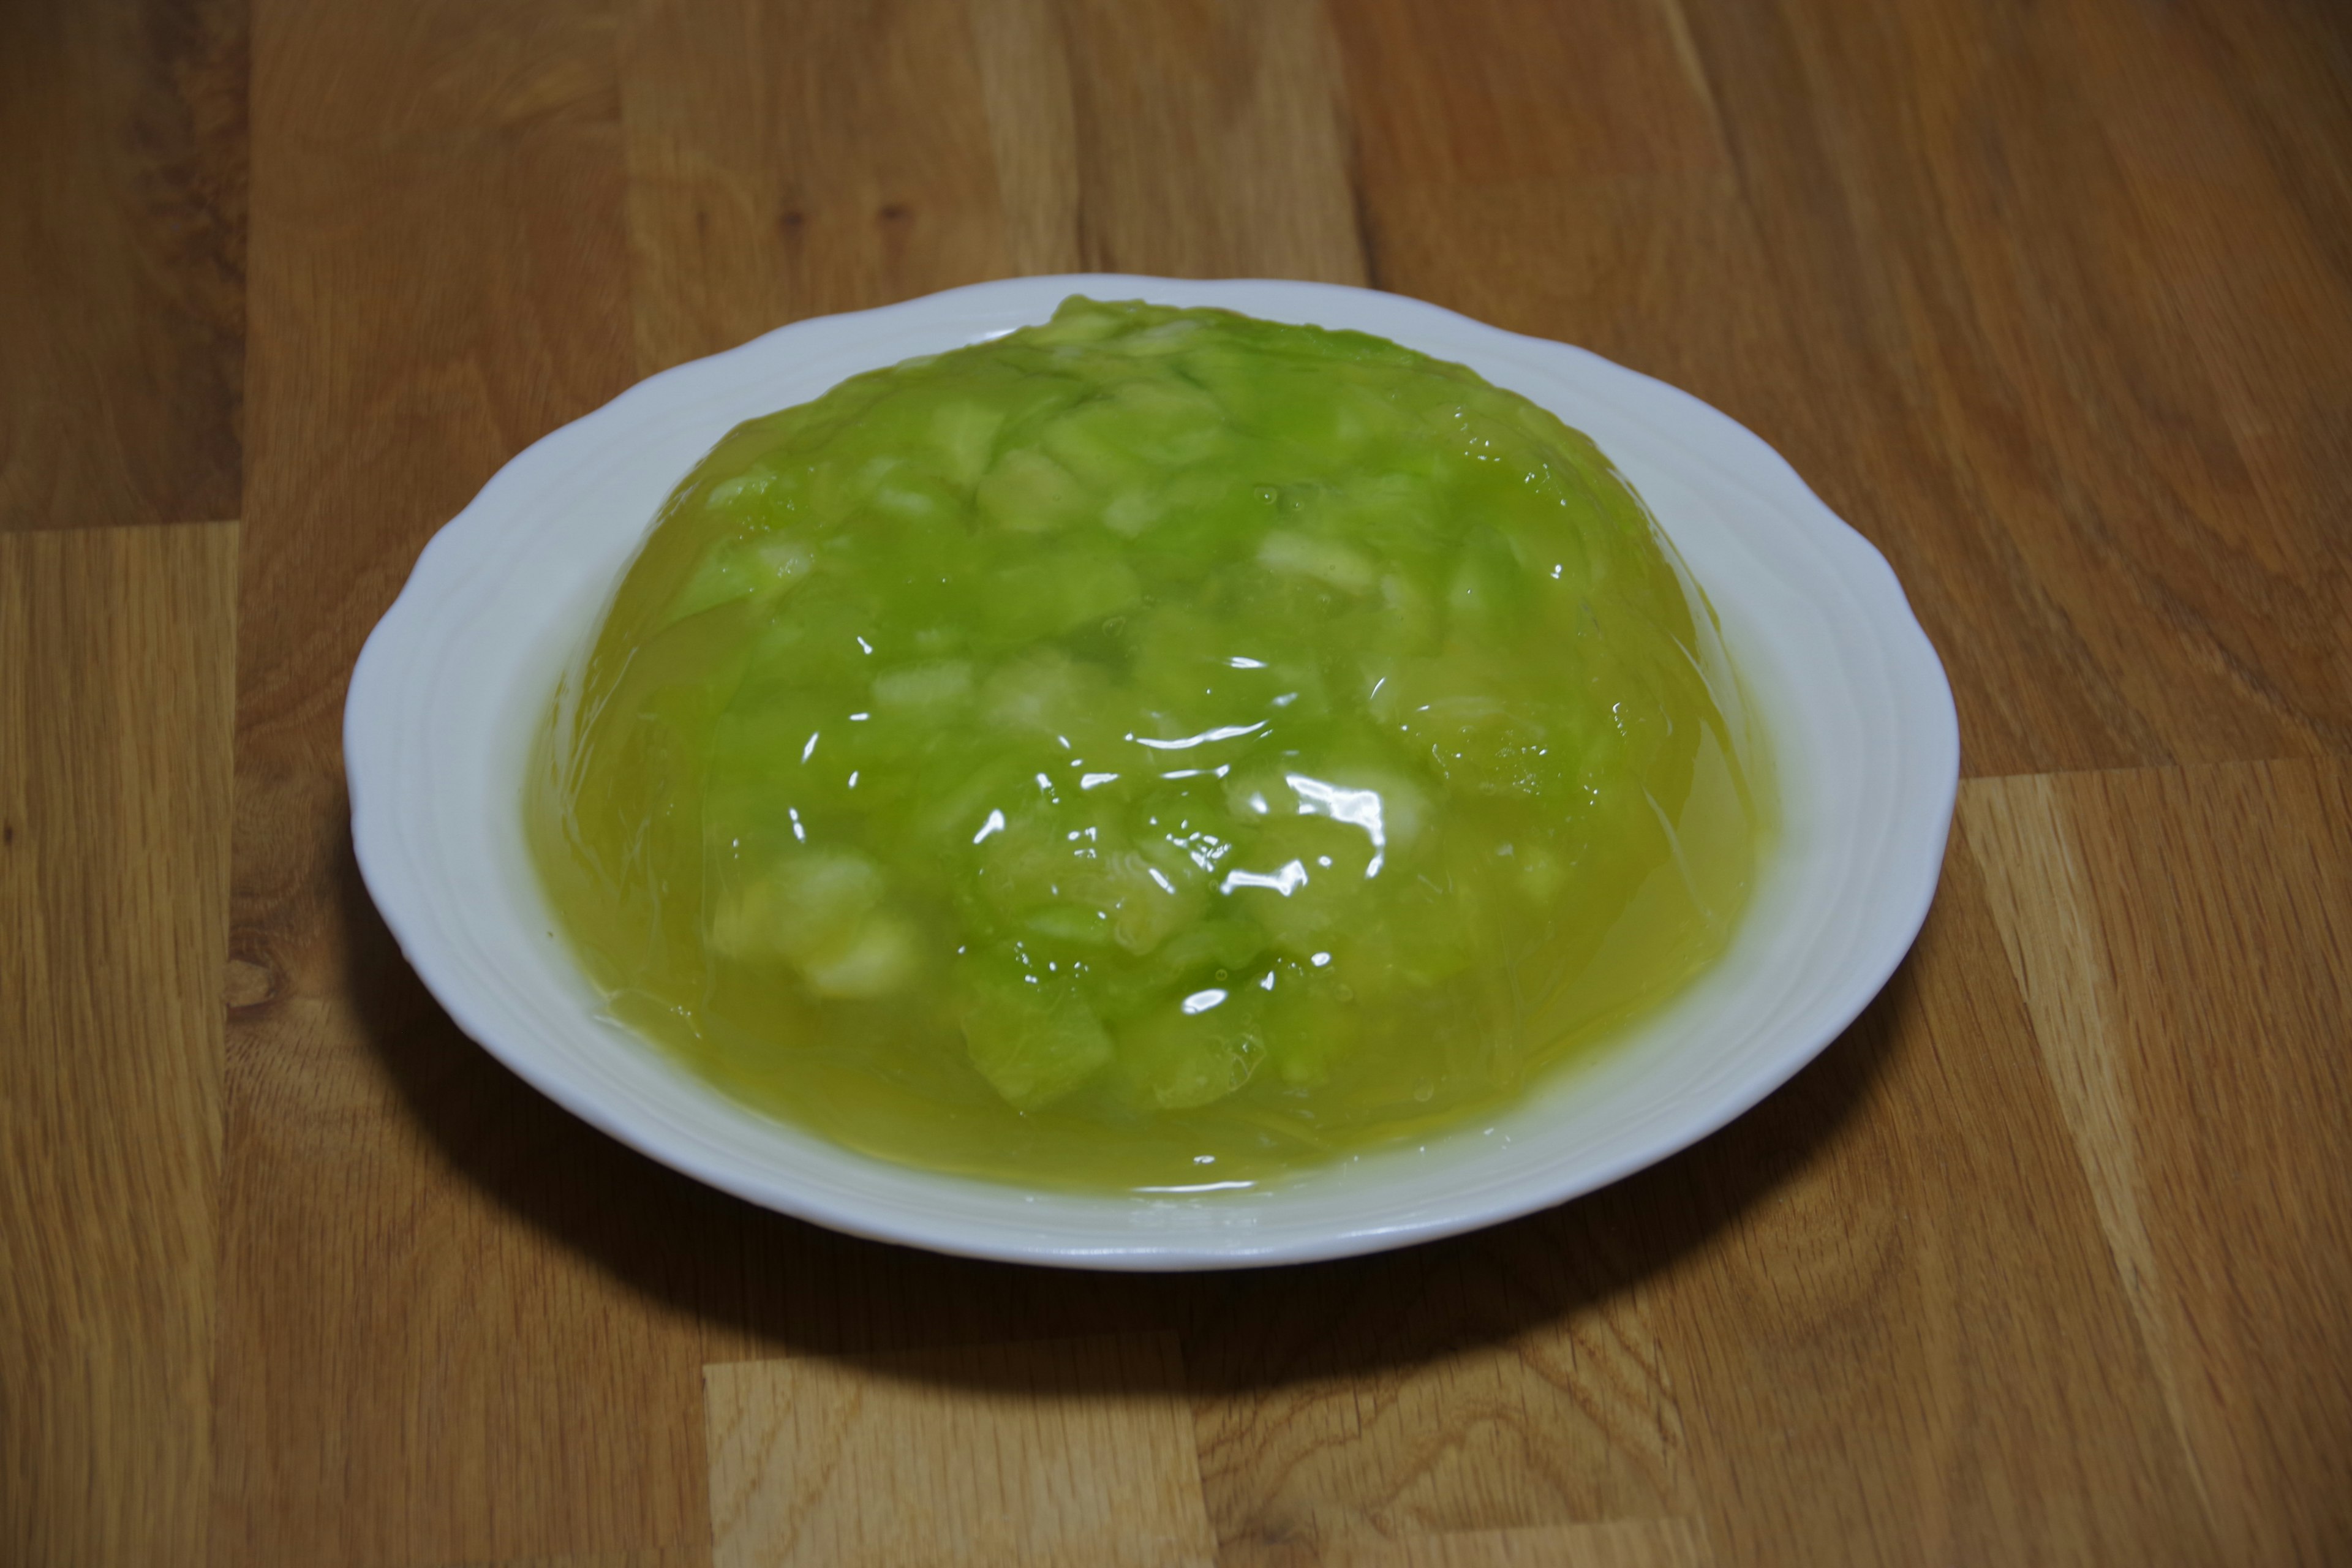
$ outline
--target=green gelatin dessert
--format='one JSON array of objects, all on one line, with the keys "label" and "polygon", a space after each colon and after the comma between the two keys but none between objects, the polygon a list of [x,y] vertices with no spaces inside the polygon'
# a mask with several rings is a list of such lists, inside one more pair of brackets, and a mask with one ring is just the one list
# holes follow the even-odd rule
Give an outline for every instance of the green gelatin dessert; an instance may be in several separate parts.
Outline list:
[{"label": "green gelatin dessert", "polygon": [[1488,1111],[1685,984],[1723,951],[1752,883],[1763,825],[1758,752],[1709,608],[1642,503],[1588,437],[1472,373],[1373,337],[1195,310],[1069,300],[1047,324],[870,374],[730,432],[673,494],[554,698],[524,802],[532,850],[566,934],[616,1014],[734,1096],[792,1123],[888,1160],[1040,1187],[1119,1192],[1242,1186]]}]

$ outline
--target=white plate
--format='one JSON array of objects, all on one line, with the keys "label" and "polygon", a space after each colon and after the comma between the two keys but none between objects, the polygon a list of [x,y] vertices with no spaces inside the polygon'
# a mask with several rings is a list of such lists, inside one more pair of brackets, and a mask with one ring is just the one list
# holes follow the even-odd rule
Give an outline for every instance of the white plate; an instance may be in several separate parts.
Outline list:
[{"label": "white plate", "polygon": [[[1942,668],[1883,557],[1831,513],[1763,441],[1690,395],[1577,349],[1499,331],[1426,303],[1370,291],[1299,282],[1075,276],[988,282],[862,313],[808,321],[650,379],[521,453],[430,544],[358,660],[345,711],[345,752],[358,859],[372,894],[411,963],[461,1028],[551,1098],[598,1128],[680,1171],[765,1206],[855,1234],[971,1256],[1101,1268],[1173,1269],[1291,1262],[1372,1251],[1486,1226],[1584,1194],[1696,1142],[1759,1101],[1833,1039],[1877,992],[1916,935],[1936,886],[1958,782],[1957,716]],[[1712,598],[1771,740],[1785,824],[1731,950],[1697,984],[1597,1062],[1550,1079],[1498,1115],[1444,1137],[1307,1172],[1267,1189],[1143,1198],[1044,1194],[880,1163],[734,1104],[601,1014],[597,997],[559,941],[522,845],[520,805],[524,748],[560,669],[672,487],[739,421],[813,398],[850,374],[1043,321],[1070,293],[1232,309],[1260,317],[1361,330],[1471,367],[1589,433],[1643,494]]]}]

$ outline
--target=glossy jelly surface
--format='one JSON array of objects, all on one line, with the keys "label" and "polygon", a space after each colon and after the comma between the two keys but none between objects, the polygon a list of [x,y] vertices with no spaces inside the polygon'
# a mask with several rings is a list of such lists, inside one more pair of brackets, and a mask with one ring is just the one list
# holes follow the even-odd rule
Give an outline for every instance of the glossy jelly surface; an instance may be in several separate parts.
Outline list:
[{"label": "glossy jelly surface", "polygon": [[1672,993],[1720,954],[1747,898],[1764,827],[1757,745],[1708,608],[1640,501],[1590,440],[1521,397],[1387,341],[1211,311],[1070,300],[1049,324],[867,374],[730,433],[675,492],[554,699],[527,787],[526,826],[553,907],[615,1013],[733,1094],[783,1119],[887,1159],[1043,1187],[1159,1191],[1228,1187],[1476,1116]]}]

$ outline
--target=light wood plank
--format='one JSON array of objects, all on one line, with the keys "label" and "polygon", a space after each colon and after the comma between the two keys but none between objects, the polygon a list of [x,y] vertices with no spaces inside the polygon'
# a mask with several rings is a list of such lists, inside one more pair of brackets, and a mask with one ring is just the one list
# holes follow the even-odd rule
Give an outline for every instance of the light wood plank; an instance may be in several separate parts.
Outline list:
[{"label": "light wood plank", "polygon": [[338,738],[351,660],[425,541],[516,449],[623,390],[632,378],[614,16],[604,6],[261,4],[255,27],[250,490],[241,622],[234,879],[236,1011],[229,1023],[214,1562],[225,1564],[457,1562],[691,1546],[705,1537],[696,1371],[709,1351],[676,1303],[611,1284],[648,1184],[634,1159],[583,1189],[575,1144],[606,1144],[519,1086],[455,1030],[417,984],[369,903],[352,862]]},{"label": "light wood plank", "polygon": [[1059,0],[967,0],[971,47],[983,94],[992,158],[1004,221],[1005,264],[1013,274],[1075,272],[1085,267],[1082,236],[1083,190],[1073,81]]},{"label": "light wood plank", "polygon": [[216,1184],[220,1142],[221,1019],[218,996],[226,942],[237,529],[226,524],[0,535],[0,1560],[24,1563],[180,1564],[202,1560],[209,1479]]},{"label": "light wood plank", "polygon": [[240,514],[246,140],[246,0],[89,0],[89,4],[0,6],[0,531],[209,521]]},{"label": "light wood plank", "polygon": [[1087,269],[1192,277],[1259,276],[1360,284],[1366,278],[1349,177],[1345,79],[1321,6],[1313,0],[1180,0],[1172,4],[1134,5],[1123,0],[1065,0],[1063,13],[1071,72],[1081,190],[1079,248]]},{"label": "light wood plank", "polygon": [[1685,1401],[1694,1484],[1715,1550],[1732,1562],[2213,1562],[2216,1547],[2097,1222],[2097,1207],[2042,1062],[1973,858],[1954,852],[1919,942],[1885,992],[1823,1058],[1759,1109],[1656,1174],[1687,1194],[1689,1247],[1654,1285],[1652,1314]]},{"label": "light wood plank", "polygon": [[[2147,1349],[2172,1422],[2184,1439],[2204,1424],[2189,1407],[2199,1395],[2181,1375],[2189,1370],[2179,1324],[2158,1283],[2155,1232],[2130,1122],[2126,1075],[2129,1047],[2115,1029],[2115,978],[2084,867],[2060,805],[2063,779],[2037,775],[1976,782],[1963,794],[1958,822],[1985,880],[2010,966],[2026,1003],[2048,1071],[2088,1179],[2105,1238]],[[2200,1506],[2210,1522],[2213,1499],[2202,1445],[2189,1439],[2187,1449]]]},{"label": "light wood plank", "polygon": [[[1342,1293],[1326,1279],[1195,1321],[1196,1356],[1207,1384],[1197,1406],[1203,1483],[1219,1535],[1228,1549],[1255,1544],[1320,1551],[1353,1550],[1402,1536],[1579,1523],[1694,1510],[1679,1403],[1648,1322],[1643,1294],[1604,1260],[1619,1248],[1607,1215],[1571,1212],[1541,1225],[1507,1227],[1388,1288]],[[1274,1361],[1295,1331],[1303,1354]]]},{"label": "light wood plank", "polygon": [[1191,277],[1266,276],[1362,283],[1366,274],[1352,193],[1344,78],[1323,16],[1313,3],[1122,5],[1087,0],[968,0],[1006,231],[1006,261],[1012,271],[1109,270]]},{"label": "light wood plank", "polygon": [[414,1564],[412,1568],[709,1568],[710,1555],[707,1546],[503,1560],[495,1563],[478,1560],[462,1563]]},{"label": "light wood plank", "polygon": [[1297,1545],[1228,1547],[1219,1559],[1219,1568],[1705,1568],[1712,1562],[1700,1530],[1687,1520],[1641,1519],[1516,1530],[1488,1530],[1349,1542],[1320,1550]]},{"label": "light wood plank", "polygon": [[2003,939],[2138,1324],[2225,1561],[2253,1563],[2328,1561],[2352,1549],[2352,1331],[2340,1307],[2352,1287],[2352,1184],[2339,1157],[2352,1096],[2342,1052],[2344,1018],[2352,1007],[2352,799],[2343,764],[2280,763],[1984,783],[1968,793],[1961,818],[1970,851],[1985,868]]},{"label": "light wood plank", "polygon": [[1115,1568],[1211,1563],[1216,1548],[1203,1507],[1174,1336],[1160,1334],[922,1352],[847,1363],[814,1359],[713,1366],[707,1373],[714,1560],[719,1568],[779,1568],[800,1563],[881,1568],[929,1561],[1023,1568]]},{"label": "light wood plank", "polygon": [[637,361],[642,374],[728,348],[793,319],[885,303],[999,274],[1006,266],[1004,223],[992,171],[989,130],[961,0],[899,0],[876,6],[845,6],[824,0],[644,0],[631,8],[622,44]]}]

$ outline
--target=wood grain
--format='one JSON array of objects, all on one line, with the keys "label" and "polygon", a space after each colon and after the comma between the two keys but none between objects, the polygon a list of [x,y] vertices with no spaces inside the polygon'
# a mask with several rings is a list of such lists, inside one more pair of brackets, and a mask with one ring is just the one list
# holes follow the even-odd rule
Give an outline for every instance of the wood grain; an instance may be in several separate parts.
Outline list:
[{"label": "wood grain", "polygon": [[622,43],[639,367],[647,372],[723,348],[802,316],[871,306],[1014,270],[1122,270],[1188,276],[1295,276],[1360,283],[1364,275],[1350,194],[1341,79],[1319,9],[1308,0],[1141,6],[1029,0],[914,0],[862,10],[819,4],[779,8],[736,0],[660,0],[635,16]]},{"label": "wood grain", "polygon": [[1004,263],[1009,274],[1027,275],[1078,271],[1085,266],[1082,233],[1084,197],[1074,79],[1059,0],[968,0],[967,12],[972,56],[980,78],[996,189],[1003,223]]},{"label": "wood grain", "polygon": [[[1458,1254],[1412,1294],[1369,1293],[1339,1305],[1326,1292],[1274,1292],[1230,1327],[1208,1318],[1191,1331],[1205,1369],[1239,1386],[1201,1399],[1198,1432],[1204,1489],[1223,1542],[1335,1553],[1420,1535],[1695,1513],[1679,1405],[1639,1289],[1622,1289],[1592,1258],[1623,1250],[1606,1216],[1579,1215],[1587,1225],[1507,1227]],[[1310,1335],[1300,1354],[1265,1364],[1293,1328]],[[1382,1339],[1394,1361],[1362,1353]]]},{"label": "wood grain", "polygon": [[2211,1562],[2216,1548],[2096,1219],[2096,1206],[2047,1078],[1975,862],[1953,853],[1927,923],[1905,966],[1858,1024],[1780,1094],[1662,1173],[1705,1217],[1704,1241],[1655,1285],[1654,1317],[1685,1402],[1694,1484],[1715,1549],[1731,1562]]},{"label": "wood grain", "polygon": [[[1442,304],[1510,330],[1576,343],[1689,389],[1780,440],[1795,355],[1779,289],[1773,285],[1680,5],[1671,0],[1622,0],[1565,8],[1528,0],[1486,0],[1442,8],[1399,0],[1332,7],[1353,105],[1359,201],[1373,278],[1381,287]],[[1562,92],[1559,83],[1589,78],[1586,90]]]},{"label": "wood grain", "polygon": [[1189,277],[1268,276],[1349,283],[1366,281],[1349,175],[1344,81],[1321,7],[1311,0],[1181,0],[1174,5],[1138,5],[1120,0],[1069,0],[1063,12],[1074,63],[1072,91],[1080,192],[1078,251],[1086,269]]},{"label": "wood grain", "polygon": [[2007,948],[2151,1363],[2224,1561],[2326,1561],[2352,1548],[2352,1327],[2340,1309],[2352,1282],[2352,1185],[2337,1155],[2352,1114],[2352,1080],[2340,1050],[2352,977],[2352,797],[2343,764],[2281,763],[1989,783],[1969,793],[1960,821],[1993,889]]},{"label": "wood grain", "polygon": [[616,1552],[507,1560],[497,1562],[478,1561],[462,1563],[415,1564],[414,1568],[709,1568],[710,1555],[707,1547]]},{"label": "wood grain", "polygon": [[1229,1549],[1220,1557],[1220,1568],[1704,1568],[1712,1561],[1697,1528],[1682,1520],[1633,1520],[1531,1529],[1472,1531],[1385,1541],[1360,1541],[1316,1551],[1292,1546],[1265,1546]]},{"label": "wood grain", "polygon": [[[2336,752],[2352,741],[2352,644],[2339,530],[2347,447],[2337,410],[2352,403],[2352,276],[2321,254],[2331,209],[2284,176],[2184,12],[2092,0],[2021,10],[1777,0],[1687,5],[1693,33],[1790,330],[1782,395],[1757,423],[1891,559],[1953,671],[1971,771],[1984,773]],[[2273,242],[2242,245],[2250,223]]]},{"label": "wood grain", "polygon": [[229,519],[240,513],[246,71],[244,0],[95,0],[88,5],[0,5],[0,531]]},{"label": "wood grain", "polygon": [[0,535],[0,1560],[28,1563],[181,1563],[202,1559],[210,1474],[211,1368],[222,1040],[217,1003],[226,901],[236,527],[221,525]]},{"label": "wood grain", "polygon": [[[446,3],[387,8],[263,4],[255,9],[250,514],[241,593],[232,952],[238,1005],[230,1019],[220,1278],[215,1561],[238,1563],[440,1563],[692,1544],[705,1531],[695,1487],[640,1486],[640,1476],[697,1475],[692,1426],[650,1422],[626,1371],[642,1366],[643,1312],[609,1323],[594,1261],[544,1244],[487,1184],[453,1165],[439,1130],[498,1112],[500,1084],[422,995],[359,888],[348,845],[339,742],[341,698],[352,658],[425,540],[520,446],[620,391],[630,379],[621,153],[611,15],[572,5],[482,7]],[[529,1163],[564,1126],[549,1118],[502,1140],[500,1157]],[[578,1376],[572,1323],[613,1355],[614,1379]]]},{"label": "wood grain", "polygon": [[820,0],[656,0],[635,8],[621,44],[638,361],[642,373],[723,349],[802,316],[865,308],[999,274],[1005,265],[1003,222],[992,176],[985,108],[960,0],[906,0],[873,6],[845,6]]},{"label": "wood grain", "polygon": [[874,1568],[945,1560],[982,1568],[1207,1568],[1216,1552],[1202,1499],[1173,1335],[1160,1334],[942,1350],[845,1363],[803,1360],[714,1366],[706,1371],[715,1568],[785,1568],[799,1563]]}]

